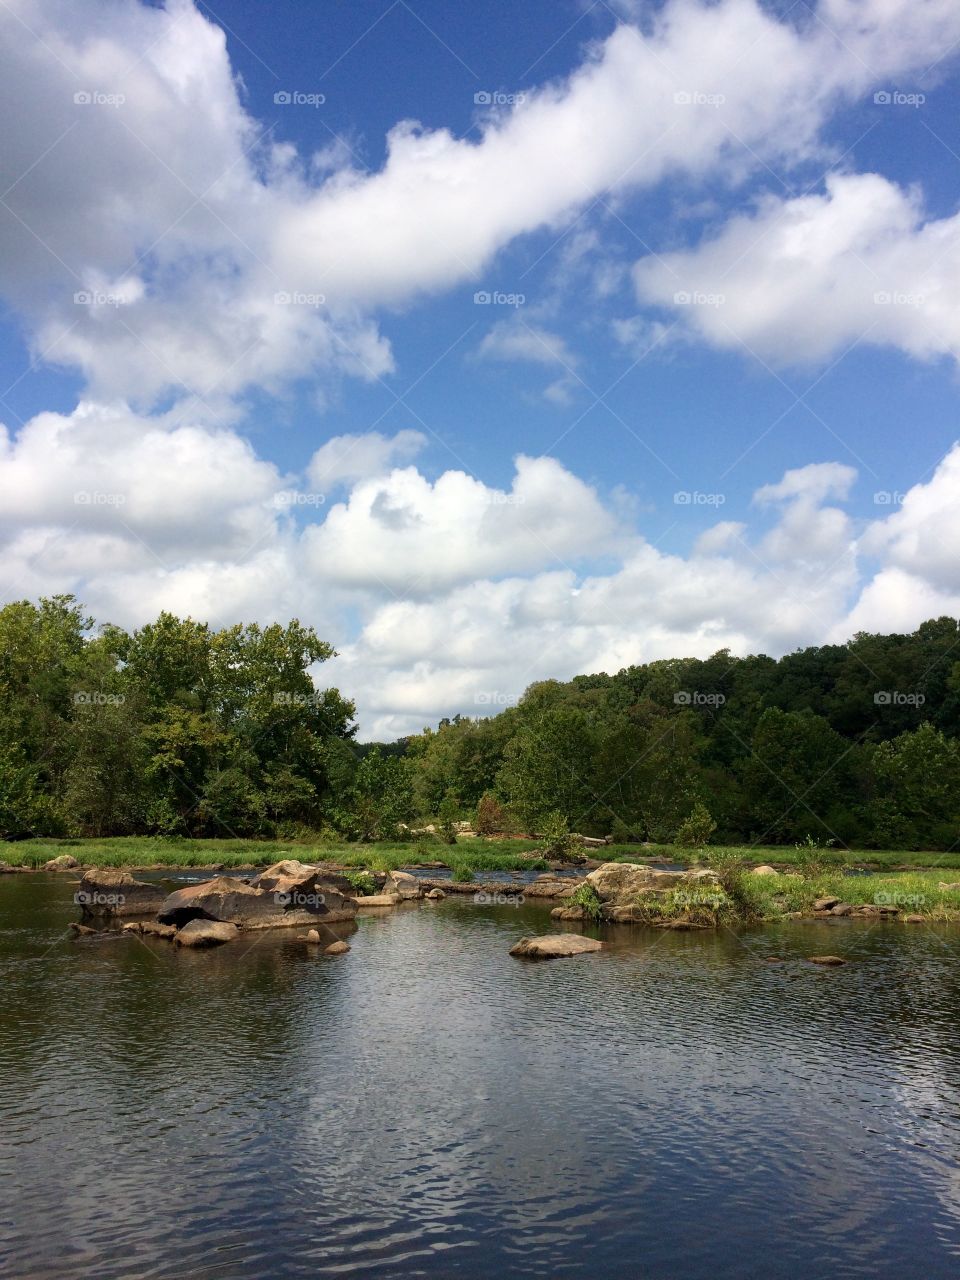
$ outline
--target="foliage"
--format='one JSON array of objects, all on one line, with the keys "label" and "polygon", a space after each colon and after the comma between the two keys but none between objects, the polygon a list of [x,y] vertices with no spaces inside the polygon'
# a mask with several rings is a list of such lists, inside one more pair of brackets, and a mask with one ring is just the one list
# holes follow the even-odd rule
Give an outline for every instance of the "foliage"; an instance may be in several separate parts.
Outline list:
[{"label": "foliage", "polygon": [[367,871],[359,871],[355,872],[347,872],[345,876],[356,894],[366,896],[374,895],[377,891],[377,885],[372,875]]},{"label": "foliage", "polygon": [[566,818],[560,812],[553,812],[545,815],[542,822],[543,851],[546,856],[563,860],[571,859],[582,846],[582,842],[569,831]]},{"label": "foliage", "polygon": [[567,901],[572,905],[580,906],[588,917],[595,921],[599,920],[601,916],[602,902],[594,886],[586,881],[580,884]]},{"label": "foliage", "polygon": [[676,835],[676,843],[681,846],[697,848],[701,848],[707,844],[717,825],[713,820],[709,811],[703,803],[698,801],[694,806],[689,815],[681,824]]},{"label": "foliage", "polygon": [[452,845],[457,843],[457,822],[459,818],[459,806],[455,798],[451,795],[446,795],[439,806],[438,814],[440,833],[442,838],[446,844]]}]

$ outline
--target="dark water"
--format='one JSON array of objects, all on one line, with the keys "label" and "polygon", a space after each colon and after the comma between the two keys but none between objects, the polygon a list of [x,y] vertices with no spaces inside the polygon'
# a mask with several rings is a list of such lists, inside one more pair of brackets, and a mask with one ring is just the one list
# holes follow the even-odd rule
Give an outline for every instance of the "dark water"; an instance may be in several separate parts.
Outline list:
[{"label": "dark water", "polygon": [[[63,939],[74,889],[64,877],[0,877],[0,1274],[18,1277],[504,1277],[954,1277],[960,1269],[960,932],[862,923],[790,924],[745,935],[618,933],[608,953],[536,965],[508,957],[516,937],[551,927],[545,906],[478,907],[452,899],[361,920],[348,956],[326,959],[284,935],[266,935],[203,954],[136,940],[74,943]],[[819,951],[848,954],[844,969],[818,970],[800,958]]]}]

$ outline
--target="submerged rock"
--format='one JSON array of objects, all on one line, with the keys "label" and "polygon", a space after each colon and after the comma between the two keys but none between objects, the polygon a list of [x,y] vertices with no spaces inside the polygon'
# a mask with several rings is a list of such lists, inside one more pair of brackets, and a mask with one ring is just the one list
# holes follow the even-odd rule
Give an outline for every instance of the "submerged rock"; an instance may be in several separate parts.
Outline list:
[{"label": "submerged rock", "polygon": [[81,879],[74,901],[80,906],[83,917],[152,915],[168,894],[164,885],[136,881],[129,872],[117,869],[94,869],[86,872]]},{"label": "submerged rock", "polygon": [[332,943],[325,948],[324,954],[329,955],[336,955],[346,953],[350,951],[349,945],[342,939]]},{"label": "submerged rock", "polygon": [[190,921],[176,932],[175,941],[178,945],[196,948],[217,946],[236,939],[239,935],[239,930],[235,925],[227,922],[197,918]]},{"label": "submerged rock", "polygon": [[840,957],[831,955],[808,956],[808,960],[812,963],[825,966],[838,966],[846,964],[846,960]]},{"label": "submerged rock", "polygon": [[551,934],[521,938],[510,950],[510,955],[535,959],[546,959],[568,957],[601,950],[605,944],[597,940],[574,934]]},{"label": "submerged rock", "polygon": [[583,920],[587,918],[587,913],[583,907],[577,904],[569,906],[552,908],[551,917],[555,919],[564,920]]},{"label": "submerged rock", "polygon": [[436,901],[444,899],[446,895],[441,889],[437,888],[431,889],[424,895],[426,899]]}]

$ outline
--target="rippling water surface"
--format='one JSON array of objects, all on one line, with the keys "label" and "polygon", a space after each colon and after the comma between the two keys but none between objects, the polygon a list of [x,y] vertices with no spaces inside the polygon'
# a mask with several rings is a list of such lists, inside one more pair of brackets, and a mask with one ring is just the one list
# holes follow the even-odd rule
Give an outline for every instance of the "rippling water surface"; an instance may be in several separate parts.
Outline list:
[{"label": "rippling water surface", "polygon": [[[743,934],[651,934],[620,927],[604,953],[536,965],[507,955],[517,937],[551,928],[544,905],[481,907],[451,899],[361,919],[346,957],[324,958],[282,932],[199,954],[140,939],[68,942],[74,887],[64,877],[0,877],[0,1272],[15,1277],[479,1277],[956,1277],[960,1267],[960,930],[853,923],[789,924]],[[849,956],[844,969],[817,969],[802,957],[827,951]]]}]

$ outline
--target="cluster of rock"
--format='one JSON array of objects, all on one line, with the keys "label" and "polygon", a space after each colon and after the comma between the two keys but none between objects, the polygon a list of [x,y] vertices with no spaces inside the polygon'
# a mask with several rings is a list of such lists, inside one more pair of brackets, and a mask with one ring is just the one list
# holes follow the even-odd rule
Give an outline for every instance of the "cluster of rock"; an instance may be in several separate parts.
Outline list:
[{"label": "cluster of rock", "polygon": [[[649,912],[640,900],[673,896],[675,901],[679,890],[687,893],[689,908],[714,905],[718,900],[717,874],[710,870],[669,871],[644,864],[608,862],[590,872],[582,883],[593,889],[600,904],[600,915],[603,920],[614,922],[640,922],[649,920]],[[690,912],[682,911],[670,918],[655,922],[657,928],[688,929],[705,927],[700,919],[692,918]],[[575,903],[555,908],[551,914],[555,919],[582,920],[589,918],[587,909]],[[576,885],[567,894],[576,892]]]},{"label": "cluster of rock", "polygon": [[320,926],[353,921],[359,907],[351,885],[344,877],[295,860],[282,860],[248,881],[237,877],[220,876],[170,892],[163,884],[136,881],[129,872],[111,869],[86,871],[74,899],[81,908],[82,920],[77,932],[90,932],[90,921],[109,925],[119,918],[136,917],[123,925],[123,931],[167,939],[187,947],[210,947],[234,940],[243,932],[304,926]]},{"label": "cluster of rock", "polygon": [[[901,910],[897,905],[872,903],[856,905],[844,902],[837,897],[828,895],[820,898],[813,903],[813,914],[815,918],[853,917],[892,920],[901,916]],[[901,917],[907,923],[923,923],[924,916],[917,914],[908,914]]]}]

